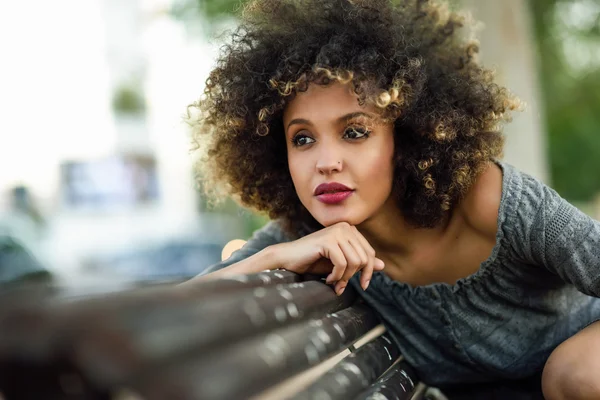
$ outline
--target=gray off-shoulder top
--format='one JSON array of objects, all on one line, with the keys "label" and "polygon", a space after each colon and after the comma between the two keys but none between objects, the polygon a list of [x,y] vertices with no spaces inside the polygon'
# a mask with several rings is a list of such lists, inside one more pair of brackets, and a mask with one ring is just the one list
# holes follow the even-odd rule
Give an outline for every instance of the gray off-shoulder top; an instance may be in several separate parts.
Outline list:
[{"label": "gray off-shoulder top", "polygon": [[[393,280],[382,272],[375,273],[367,291],[361,290],[357,275],[350,282],[380,316],[405,358],[416,370],[423,381],[433,385],[487,381],[504,378],[514,379],[528,377],[541,371],[547,358],[556,346],[591,323],[600,319],[600,301],[595,297],[600,295],[600,223],[586,215],[563,199],[553,190],[534,178],[505,163],[497,162],[503,172],[503,184],[495,246],[490,256],[475,274],[460,280],[454,285],[438,283],[417,287]],[[231,265],[271,245],[290,240],[275,220],[256,232],[243,248],[235,252],[229,259],[208,268],[209,272]]]}]

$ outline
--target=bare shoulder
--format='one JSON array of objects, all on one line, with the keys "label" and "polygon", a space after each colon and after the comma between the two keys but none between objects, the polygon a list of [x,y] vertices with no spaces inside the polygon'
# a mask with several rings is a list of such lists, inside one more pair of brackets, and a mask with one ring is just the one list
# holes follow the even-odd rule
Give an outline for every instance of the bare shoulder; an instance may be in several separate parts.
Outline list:
[{"label": "bare shoulder", "polygon": [[476,179],[471,188],[463,200],[460,207],[461,213],[469,226],[479,232],[491,238],[495,238],[497,228],[497,224],[502,192],[502,182],[503,176],[500,167],[491,161]]}]

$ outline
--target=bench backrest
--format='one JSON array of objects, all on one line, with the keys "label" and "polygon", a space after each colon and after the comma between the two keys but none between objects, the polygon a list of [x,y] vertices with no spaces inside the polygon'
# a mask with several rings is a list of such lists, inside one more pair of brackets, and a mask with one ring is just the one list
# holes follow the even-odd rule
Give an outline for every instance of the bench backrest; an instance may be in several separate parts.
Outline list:
[{"label": "bench backrest", "polygon": [[59,399],[239,399],[243,398],[346,399],[360,398],[399,399],[420,398],[425,388],[402,358],[377,317],[350,287],[339,297],[322,281],[314,277],[304,278],[290,272],[280,270],[186,285],[156,286],[109,294],[72,299],[62,297],[60,292],[37,289],[24,289],[2,294],[0,304],[0,389],[6,400],[30,398]]}]

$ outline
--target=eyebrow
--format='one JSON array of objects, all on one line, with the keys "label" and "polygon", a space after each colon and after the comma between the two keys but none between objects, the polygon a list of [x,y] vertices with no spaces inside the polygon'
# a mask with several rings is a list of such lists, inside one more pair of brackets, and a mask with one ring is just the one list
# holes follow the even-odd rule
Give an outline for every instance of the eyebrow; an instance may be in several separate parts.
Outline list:
[{"label": "eyebrow", "polygon": [[[358,117],[365,117],[371,119],[376,118],[371,114],[359,111],[360,112],[352,112],[338,118],[337,123],[341,123],[352,119]],[[288,130],[292,125],[297,124],[301,124],[312,125],[312,122],[309,120],[301,118],[297,118],[290,121],[287,127]]]}]

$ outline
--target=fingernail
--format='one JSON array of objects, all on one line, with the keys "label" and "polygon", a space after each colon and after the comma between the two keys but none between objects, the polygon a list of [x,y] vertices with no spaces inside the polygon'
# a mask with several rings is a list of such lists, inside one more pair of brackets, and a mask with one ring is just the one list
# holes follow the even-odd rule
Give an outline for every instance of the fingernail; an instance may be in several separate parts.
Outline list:
[{"label": "fingernail", "polygon": [[366,291],[369,285],[370,281],[371,280],[369,280],[365,282],[363,289]]},{"label": "fingernail", "polygon": [[345,287],[342,287],[338,292],[338,296],[341,296],[343,293],[345,289]]}]

